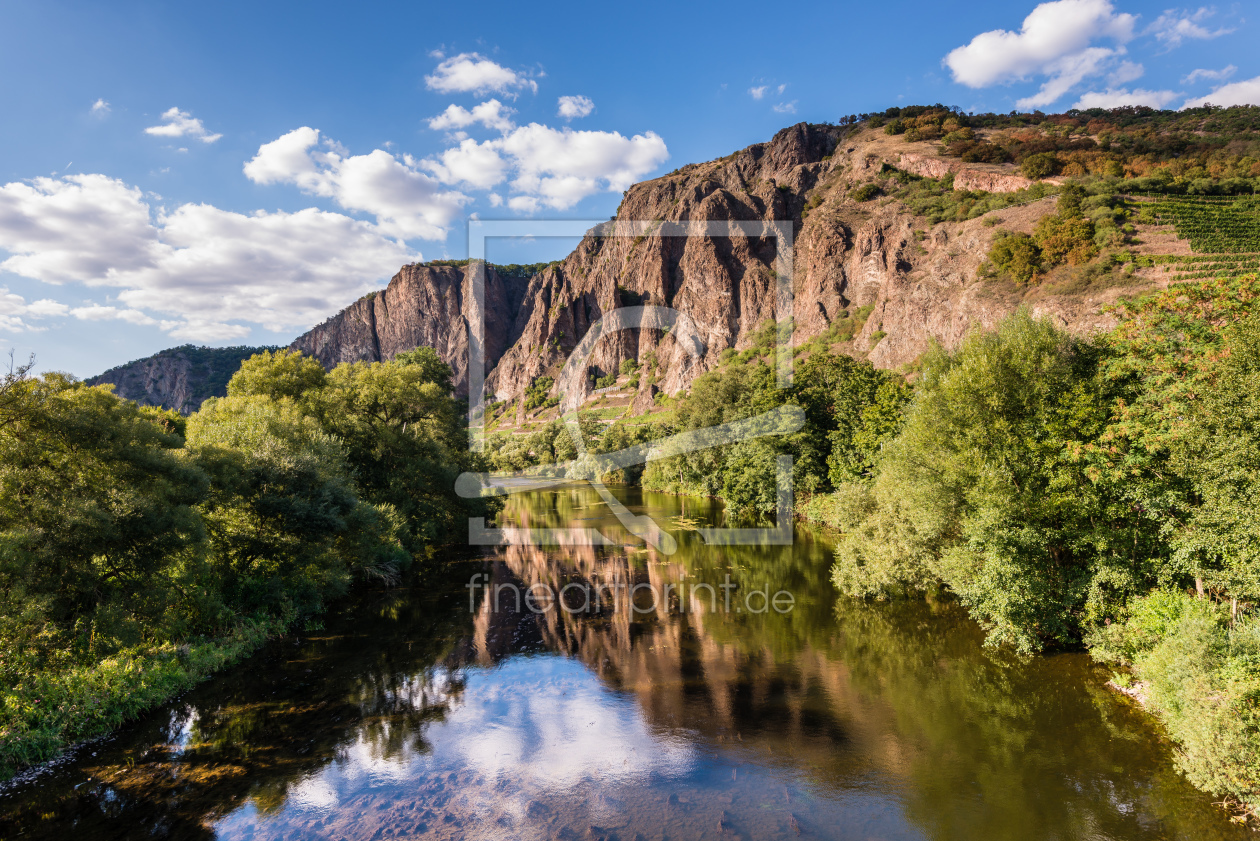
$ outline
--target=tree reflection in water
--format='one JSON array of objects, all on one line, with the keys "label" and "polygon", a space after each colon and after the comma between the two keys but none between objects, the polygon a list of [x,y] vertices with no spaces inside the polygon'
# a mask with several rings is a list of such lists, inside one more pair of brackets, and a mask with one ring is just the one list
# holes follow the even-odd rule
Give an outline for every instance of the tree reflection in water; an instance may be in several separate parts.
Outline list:
[{"label": "tree reflection in water", "polygon": [[[793,547],[707,547],[693,528],[725,524],[716,504],[626,490],[621,497],[634,513],[650,512],[680,540],[677,554],[662,556],[627,535],[591,491],[566,488],[511,498],[504,521],[533,528],[598,527],[613,541],[614,548],[509,546],[472,560],[452,559],[426,587],[372,594],[329,619],[327,632],[284,641],[51,774],[4,799],[0,836],[103,838],[359,838],[394,837],[609,838],[791,837],[976,839],[1020,838],[1211,839],[1244,835],[1173,772],[1168,751],[1142,717],[1100,687],[1105,677],[1078,653],[1021,660],[983,649],[979,630],[948,600],[869,604],[837,600],[828,583],[829,547],[802,528]],[[466,583],[475,571],[516,587],[622,582],[621,597],[598,613],[515,612],[509,599],[496,611],[483,588],[471,614]],[[765,585],[795,594],[790,613],[713,610],[707,599],[678,599],[681,584],[720,584],[728,574],[740,594]],[[625,585],[675,586],[671,602],[631,613]]]}]

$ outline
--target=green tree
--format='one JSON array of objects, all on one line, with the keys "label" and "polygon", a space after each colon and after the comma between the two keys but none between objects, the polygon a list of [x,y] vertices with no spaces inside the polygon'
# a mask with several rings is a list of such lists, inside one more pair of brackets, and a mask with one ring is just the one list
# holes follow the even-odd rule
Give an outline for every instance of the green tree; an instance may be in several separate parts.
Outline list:
[{"label": "green tree", "polygon": [[1021,171],[1024,176],[1033,179],[1041,179],[1055,174],[1058,170],[1058,160],[1054,152],[1040,152],[1025,157],[1021,163]]},{"label": "green tree", "polygon": [[1154,529],[1124,498],[1120,485],[1094,470],[1086,454],[1107,426],[1113,397],[1098,374],[1101,353],[1095,345],[1075,339],[1021,310],[989,333],[974,332],[952,357],[939,352],[930,360],[901,434],[887,447],[870,495],[849,491],[857,519],[840,544],[836,582],[854,594],[878,592],[900,581],[916,587],[937,579],[952,589],[989,632],[990,639],[1030,650],[1079,639],[1083,626],[1114,614],[1125,598],[1150,586],[1155,579]]},{"label": "green tree", "polygon": [[289,398],[297,400],[310,393],[322,389],[326,379],[326,371],[318,361],[297,351],[282,350],[267,351],[257,354],[244,361],[227,386],[227,396],[259,395],[274,399]]},{"label": "green tree", "polygon": [[1226,596],[1248,602],[1260,601],[1260,487],[1260,473],[1260,316],[1253,315],[1229,328],[1225,355],[1213,365],[1185,433],[1177,438],[1173,451],[1173,463],[1179,474],[1190,480],[1199,503],[1192,508],[1185,527],[1178,532],[1174,541],[1182,567],[1194,573],[1208,588]]},{"label": "green tree", "polygon": [[207,476],[178,451],[184,441],[155,422],[153,414],[113,395],[110,386],[88,387],[63,375],[49,374],[39,381],[23,381],[20,391],[10,386],[9,418],[0,435],[0,578],[7,598],[33,599],[47,607],[47,619],[62,628],[79,627],[88,646],[114,638],[138,643],[147,623],[152,627],[179,598],[180,560],[198,551],[204,534],[194,507],[207,493]]},{"label": "green tree", "polygon": [[[825,478],[835,485],[868,474],[883,444],[894,436],[900,427],[903,409],[910,396],[910,389],[902,376],[874,368],[869,362],[855,360],[846,355],[815,354],[803,362],[796,375],[796,397],[805,410],[810,429],[806,434],[807,439],[816,439],[815,431],[827,441]],[[822,482],[816,488],[804,488],[808,491],[823,488]]]},{"label": "green tree", "polygon": [[1044,216],[1038,220],[1034,233],[1034,238],[1041,251],[1041,256],[1051,265],[1066,262],[1075,265],[1083,264],[1093,259],[1099,251],[1095,243],[1096,228],[1093,221],[1082,214],[1082,204],[1086,194],[1082,188],[1072,185],[1064,188],[1058,201],[1056,214]]},{"label": "green tree", "polygon": [[1042,251],[1032,237],[1019,233],[1013,233],[995,238],[987,259],[997,270],[1009,274],[1017,283],[1028,284],[1035,278],[1041,267]]},{"label": "green tree", "polygon": [[390,576],[409,562],[396,537],[402,521],[386,506],[374,508],[358,499],[345,453],[340,444],[292,400],[253,395],[209,400],[189,421],[188,444],[213,480],[213,491],[203,507],[212,547],[207,563],[208,590],[220,595],[217,603],[200,605],[203,622],[218,627],[237,610],[282,615],[307,615],[320,609],[326,598],[344,593],[355,572]]},{"label": "green tree", "polygon": [[343,442],[356,480],[368,500],[391,505],[405,518],[409,533],[404,543],[413,554],[455,532],[461,519],[472,513],[484,513],[479,502],[459,500],[452,492],[458,473],[477,466],[467,449],[464,404],[451,397],[451,371],[430,348],[422,348],[386,362],[341,364],[327,375],[327,384],[315,400],[315,412],[327,431]]}]

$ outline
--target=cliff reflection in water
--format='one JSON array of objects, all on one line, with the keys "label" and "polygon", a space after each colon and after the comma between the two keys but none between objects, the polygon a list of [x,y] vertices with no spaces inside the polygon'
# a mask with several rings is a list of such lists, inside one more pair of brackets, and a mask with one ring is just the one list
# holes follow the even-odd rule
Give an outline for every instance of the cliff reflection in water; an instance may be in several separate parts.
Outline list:
[{"label": "cliff reflection in water", "polygon": [[[611,686],[632,693],[652,724],[699,734],[705,742],[756,754],[752,761],[803,771],[831,792],[880,790],[897,798],[910,821],[931,838],[1232,838],[1238,831],[1173,771],[1168,750],[1147,719],[1103,687],[1108,675],[1078,653],[1023,659],[983,648],[981,631],[956,604],[938,600],[872,604],[836,598],[827,581],[830,547],[799,525],[794,547],[714,547],[682,532],[677,554],[663,556],[650,549],[618,553],[590,547],[506,547],[498,576],[557,589],[579,578],[591,584],[621,580],[620,593],[642,582],[658,593],[700,581],[717,586],[728,573],[740,589],[788,589],[797,599],[792,613],[726,611],[704,598],[631,613],[626,599],[597,617],[551,609],[538,618],[545,647],[575,656]],[[515,498],[506,518],[537,527],[574,523],[586,495],[571,492]],[[633,512],[679,511],[673,523],[723,525],[717,504],[628,490]],[[585,521],[612,537],[628,537],[607,513]],[[478,639],[485,637],[494,616],[485,601],[478,617]]]},{"label": "cliff reflection in water", "polygon": [[[1100,687],[1105,677],[1077,654],[1019,660],[982,649],[979,631],[949,602],[839,603],[827,581],[830,549],[801,527],[794,546],[709,547],[697,539],[696,526],[725,524],[715,504],[627,490],[618,492],[634,513],[650,512],[680,540],[677,554],[664,556],[628,536],[591,490],[564,488],[511,498],[503,521],[533,528],[598,527],[615,545],[507,546],[468,561],[452,561],[427,589],[379,594],[330,619],[327,632],[282,642],[43,780],[0,801],[0,837],[153,838],[700,838],[705,837],[1214,839],[1245,835],[1173,772],[1169,754],[1145,720]],[[616,592],[597,612],[516,610],[506,591],[497,611],[491,595],[499,585],[559,591],[570,583]],[[793,610],[749,613],[744,595],[765,588],[793,593]],[[637,583],[671,595],[667,602],[642,591],[632,612],[628,590]],[[695,584],[712,584],[717,597],[688,598]],[[720,586],[734,583],[729,611]],[[471,598],[467,585],[474,575],[484,576]]]}]

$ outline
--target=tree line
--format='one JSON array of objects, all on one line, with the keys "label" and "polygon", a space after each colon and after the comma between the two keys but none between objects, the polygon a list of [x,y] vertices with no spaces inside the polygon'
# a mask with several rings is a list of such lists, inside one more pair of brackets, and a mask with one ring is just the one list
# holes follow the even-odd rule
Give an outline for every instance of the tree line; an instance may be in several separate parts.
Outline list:
[{"label": "tree line", "polygon": [[421,348],[384,363],[345,363],[328,372],[314,359],[282,350],[254,355],[232,376],[224,398],[212,398],[190,416],[138,405],[59,373],[33,377],[28,366],[12,368],[0,383],[0,769],[6,774],[52,755],[70,742],[101,733],[247,652],[272,633],[309,621],[356,580],[396,581],[473,514],[484,514],[481,502],[460,500],[452,491],[457,474],[478,467],[467,447],[464,404],[452,398],[451,371],[431,349]]}]

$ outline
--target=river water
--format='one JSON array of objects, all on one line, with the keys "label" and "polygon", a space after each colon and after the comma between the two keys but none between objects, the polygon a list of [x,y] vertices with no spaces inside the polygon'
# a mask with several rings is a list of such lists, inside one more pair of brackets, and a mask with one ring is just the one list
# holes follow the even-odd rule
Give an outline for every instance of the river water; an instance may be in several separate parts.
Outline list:
[{"label": "river water", "polygon": [[[117,839],[710,839],[796,838],[875,839],[1219,839],[1251,837],[1176,774],[1171,748],[1147,718],[1103,686],[1108,675],[1079,653],[1020,659],[983,648],[980,630],[948,601],[865,604],[837,598],[828,581],[830,550],[824,538],[798,525],[794,546],[705,546],[695,528],[722,523],[716,504],[624,489],[616,493],[635,514],[649,513],[679,541],[678,552],[662,555],[626,533],[591,489],[572,487],[513,496],[502,524],[554,530],[559,546],[516,545],[452,554],[425,584],[360,595],[327,617],[324,628],[275,642],[249,660],[0,798],[0,838]],[[598,529],[613,545],[593,547],[563,529]],[[515,603],[514,592],[533,586],[533,599]]]}]

